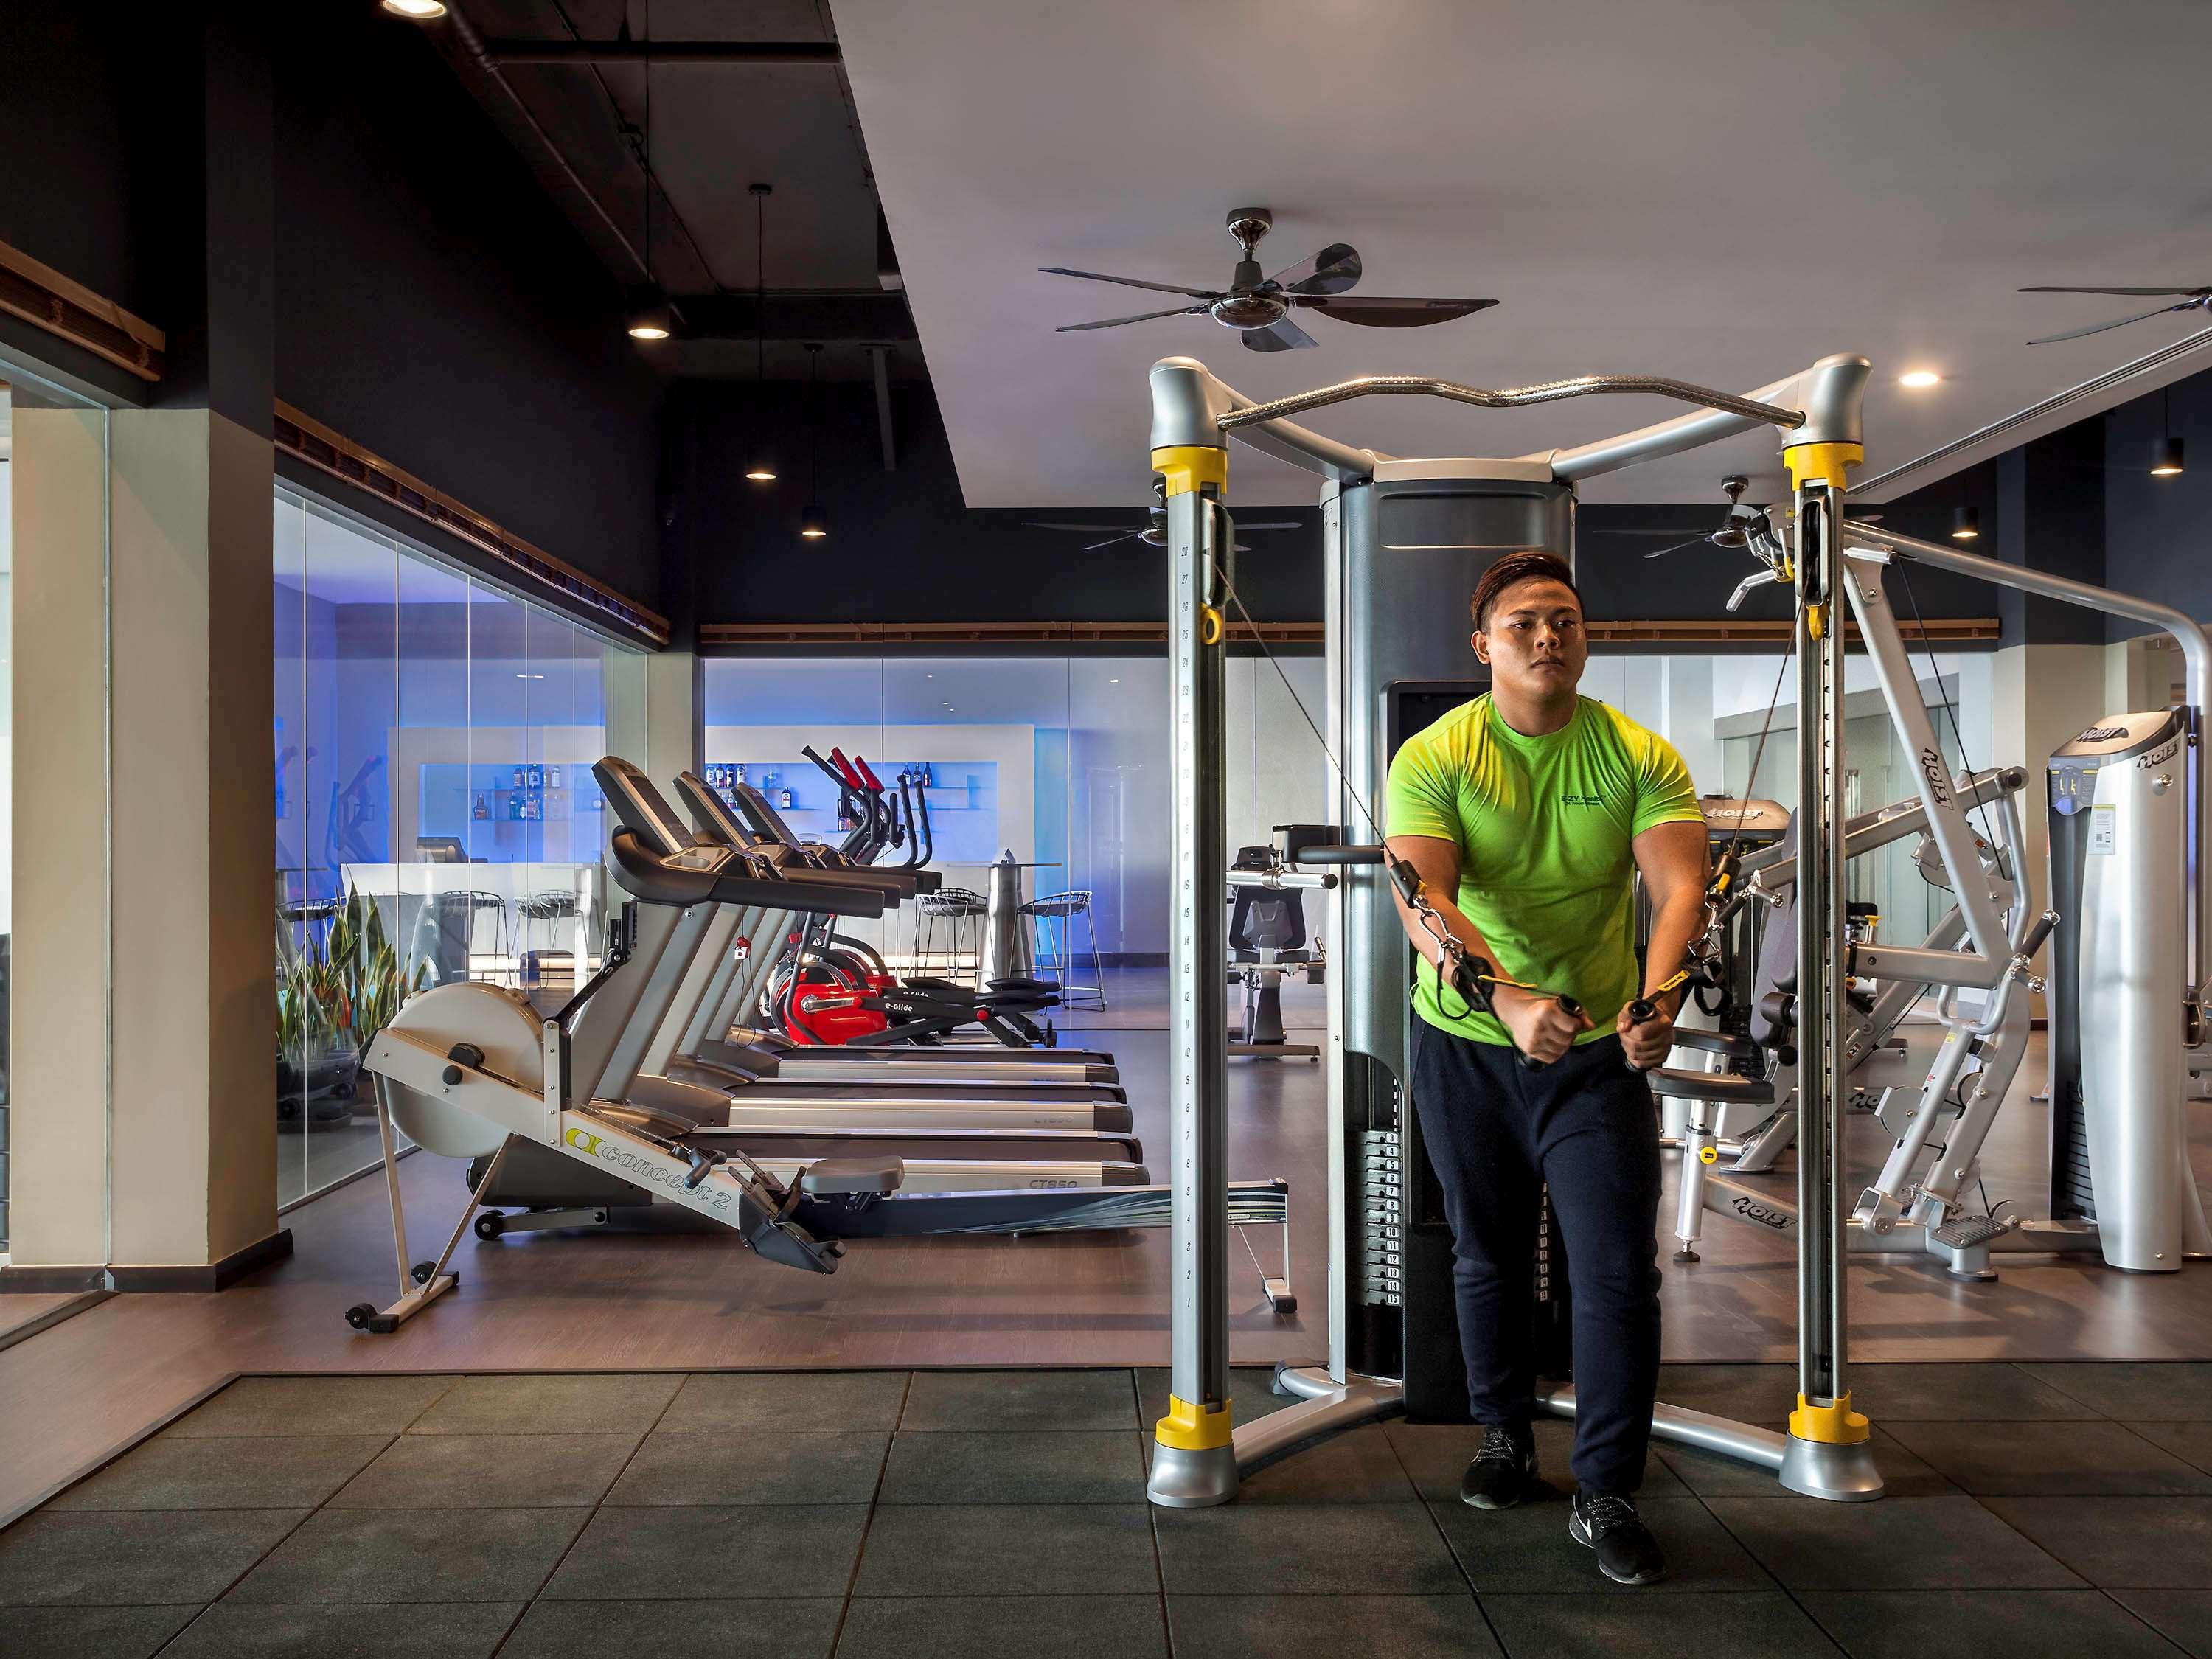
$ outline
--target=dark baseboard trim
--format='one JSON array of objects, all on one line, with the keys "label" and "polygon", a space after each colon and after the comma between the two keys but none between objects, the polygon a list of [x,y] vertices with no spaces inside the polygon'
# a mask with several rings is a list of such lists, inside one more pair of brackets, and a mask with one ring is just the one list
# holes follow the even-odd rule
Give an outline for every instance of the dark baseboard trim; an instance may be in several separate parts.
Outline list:
[{"label": "dark baseboard trim", "polygon": [[0,1267],[0,1294],[11,1293],[37,1294],[70,1294],[112,1289],[106,1267],[96,1266],[10,1266]]},{"label": "dark baseboard trim", "polygon": [[222,1290],[246,1275],[293,1254],[292,1231],[285,1227],[212,1265],[117,1267],[109,1270],[114,1290],[127,1292],[210,1292]]},{"label": "dark baseboard trim", "polygon": [[110,1298],[115,1293],[104,1288],[80,1291],[62,1305],[50,1309],[41,1315],[0,1331],[0,1351],[3,1351],[60,1323]]}]

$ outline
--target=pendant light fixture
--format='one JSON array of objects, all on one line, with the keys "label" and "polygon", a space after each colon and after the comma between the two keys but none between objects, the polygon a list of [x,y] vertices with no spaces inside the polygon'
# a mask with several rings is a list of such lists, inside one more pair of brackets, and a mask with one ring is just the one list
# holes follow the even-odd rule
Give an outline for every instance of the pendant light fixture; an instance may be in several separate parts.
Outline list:
[{"label": "pendant light fixture", "polygon": [[808,405],[809,494],[802,513],[800,536],[811,541],[827,538],[826,520],[818,501],[817,488],[818,483],[817,373],[823,345],[817,342],[806,342],[804,348],[809,355]]},{"label": "pendant light fixture", "polygon": [[2162,435],[2154,450],[2154,459],[2149,476],[2162,478],[2179,476],[2185,471],[2183,440],[2172,432],[2169,386],[2162,390]]},{"label": "pendant light fixture", "polygon": [[[651,161],[652,121],[651,59],[649,51],[642,60],[645,80],[644,127],[641,165],[644,176],[644,260],[647,286],[630,312],[626,326],[629,337],[645,343],[668,339],[673,331],[673,314],[653,273],[653,179]],[[650,40],[650,0],[647,0],[645,30],[647,41]]]},{"label": "pendant light fixture", "polygon": [[1954,509],[1950,535],[1954,540],[1970,541],[1978,538],[1978,510],[1972,507],[1960,507]]},{"label": "pendant light fixture", "polygon": [[[757,181],[748,187],[757,204],[757,276],[756,296],[757,357],[757,426],[765,426],[765,241],[764,216],[766,199],[773,193],[772,185]],[[759,483],[774,483],[778,477],[773,456],[764,437],[757,430],[754,457],[744,475],[748,480]]]}]

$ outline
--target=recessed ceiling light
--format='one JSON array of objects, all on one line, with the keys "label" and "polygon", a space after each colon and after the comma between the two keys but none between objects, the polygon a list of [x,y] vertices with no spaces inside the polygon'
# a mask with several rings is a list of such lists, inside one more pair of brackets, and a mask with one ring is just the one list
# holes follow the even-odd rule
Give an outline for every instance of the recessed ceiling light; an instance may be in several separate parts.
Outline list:
[{"label": "recessed ceiling light", "polygon": [[517,672],[515,676],[518,679],[531,680],[544,680],[546,677],[542,673]]},{"label": "recessed ceiling light", "polygon": [[434,20],[446,15],[447,8],[441,0],[382,0],[383,9],[395,15],[418,21]]},{"label": "recessed ceiling light", "polygon": [[775,471],[764,465],[750,468],[743,475],[750,481],[763,483],[775,481],[778,476]]},{"label": "recessed ceiling light", "polygon": [[1906,388],[1923,389],[1933,386],[1940,383],[1942,377],[1935,370],[1923,368],[1908,371],[1898,376],[1898,384]]},{"label": "recessed ceiling light", "polygon": [[1970,507],[1961,507],[1954,509],[1951,535],[1954,539],[1964,541],[1977,539],[1978,536],[1978,516],[1977,508]]},{"label": "recessed ceiling light", "polygon": [[1121,683],[1119,678],[1109,678],[1109,684],[1117,684]]}]

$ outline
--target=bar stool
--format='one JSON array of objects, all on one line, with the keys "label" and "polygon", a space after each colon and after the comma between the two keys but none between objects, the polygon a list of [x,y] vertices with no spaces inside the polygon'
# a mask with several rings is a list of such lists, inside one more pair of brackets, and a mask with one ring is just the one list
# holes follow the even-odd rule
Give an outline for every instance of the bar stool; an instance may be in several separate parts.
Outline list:
[{"label": "bar stool", "polygon": [[[1036,898],[1022,906],[1022,914],[1036,927],[1037,942],[1033,956],[1038,977],[1049,977],[1059,984],[1062,1006],[1103,1012],[1106,1005],[1103,985],[1103,968],[1091,910],[1092,895],[1091,890],[1071,890]],[[1072,925],[1079,918],[1085,923],[1093,965],[1091,983],[1080,985],[1070,980],[1077,954],[1073,951]]]},{"label": "bar stool", "polygon": [[915,954],[916,967],[927,972],[936,968],[936,945],[941,924],[947,941],[944,969],[948,975],[965,975],[971,981],[980,965],[981,923],[988,908],[982,895],[968,889],[942,888],[921,896],[917,909]]},{"label": "bar stool", "polygon": [[544,978],[544,964],[530,961],[536,948],[537,930],[541,927],[550,931],[550,955],[566,955],[573,952],[574,925],[564,928],[562,923],[573,924],[577,914],[577,898],[573,890],[543,890],[520,896],[515,904],[519,917],[520,946],[524,960],[536,972],[525,974],[524,978]]},{"label": "bar stool", "polygon": [[[502,895],[483,890],[470,890],[460,895],[469,908],[468,949],[473,957],[475,933],[481,913],[487,911],[496,913],[493,926],[493,947],[495,957],[502,960],[509,957],[512,941],[507,902]],[[495,969],[489,978],[497,983],[501,970]],[[473,962],[467,967],[470,976],[474,977]]]}]

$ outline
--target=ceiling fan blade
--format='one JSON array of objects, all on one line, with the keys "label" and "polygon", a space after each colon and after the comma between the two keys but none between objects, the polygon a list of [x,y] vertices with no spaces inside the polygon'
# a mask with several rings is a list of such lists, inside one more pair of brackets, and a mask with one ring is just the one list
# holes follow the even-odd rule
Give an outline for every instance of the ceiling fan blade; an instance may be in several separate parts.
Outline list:
[{"label": "ceiling fan blade", "polygon": [[1055,332],[1083,331],[1117,326],[1167,317],[1195,314],[1205,312],[1207,308],[1204,306],[1178,307],[1059,327]]},{"label": "ceiling fan blade", "polygon": [[2212,292],[2212,287],[2099,287],[2062,285],[2038,285],[2017,289],[2021,293],[2078,293],[2128,296],[2203,295]]},{"label": "ceiling fan blade", "polygon": [[1358,252],[1348,244],[1333,244],[1269,279],[1275,286],[1296,293],[1324,295],[1340,294],[1352,289],[1360,279],[1364,270]]},{"label": "ceiling fan blade", "polygon": [[1677,525],[1667,526],[1638,526],[1634,527],[1597,526],[1577,529],[1579,534],[1628,537],[1678,537],[1687,526]]},{"label": "ceiling fan blade", "polygon": [[1209,301],[1223,297],[1223,291],[1198,289],[1182,286],[1060,267],[1038,267],[1041,274],[1055,274],[1099,281],[1144,289],[1184,295]]},{"label": "ceiling fan blade", "polygon": [[1335,319],[1371,327],[1408,327],[1426,325],[1455,320],[1499,303],[1494,299],[1426,298],[1380,297],[1318,298],[1299,295],[1292,302],[1301,308],[1317,310]]},{"label": "ceiling fan blade", "polygon": [[2030,340],[2029,344],[2057,343],[2100,333],[2170,312],[2183,311],[2193,308],[2196,302],[2192,301],[2172,306],[2157,307],[2146,312],[2054,335]]},{"label": "ceiling fan blade", "polygon": [[1297,521],[1245,522],[1239,520],[1235,527],[1240,532],[1264,532],[1295,530],[1305,527]]},{"label": "ceiling fan blade", "polygon": [[1242,340],[1247,349],[1264,352],[1276,352],[1315,347],[1319,343],[1286,316],[1265,328],[1251,328],[1242,331]]},{"label": "ceiling fan blade", "polygon": [[1139,537],[1141,532],[1131,531],[1110,537],[1106,539],[1086,546],[1080,550],[1086,552],[1102,550]]},{"label": "ceiling fan blade", "polygon": [[1659,558],[1673,552],[1705,543],[1710,538],[1700,535],[1643,556],[1644,559],[1649,560]]},{"label": "ceiling fan blade", "polygon": [[1118,527],[1113,526],[1055,521],[1020,521],[1020,527],[1053,531],[1096,534],[1115,532]]}]

